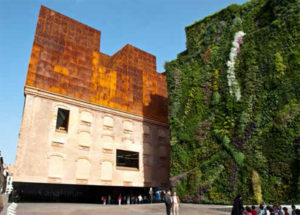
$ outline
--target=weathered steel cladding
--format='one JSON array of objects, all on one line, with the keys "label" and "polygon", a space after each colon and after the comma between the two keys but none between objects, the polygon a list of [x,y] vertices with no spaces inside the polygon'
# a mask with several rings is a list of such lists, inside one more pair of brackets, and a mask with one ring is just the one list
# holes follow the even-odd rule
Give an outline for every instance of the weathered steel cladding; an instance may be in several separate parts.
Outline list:
[{"label": "weathered steel cladding", "polygon": [[165,75],[156,72],[156,57],[128,44],[112,56],[99,52],[101,32],[47,8],[42,6],[40,10],[27,76],[26,85],[75,98],[140,115],[163,122],[167,122],[167,93]]}]

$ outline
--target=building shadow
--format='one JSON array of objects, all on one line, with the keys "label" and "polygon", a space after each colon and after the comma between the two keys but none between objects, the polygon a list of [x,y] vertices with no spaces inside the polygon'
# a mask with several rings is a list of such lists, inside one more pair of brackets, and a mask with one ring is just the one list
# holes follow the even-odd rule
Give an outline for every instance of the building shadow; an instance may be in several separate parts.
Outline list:
[{"label": "building shadow", "polygon": [[[159,95],[151,95],[149,104],[143,107],[143,115],[146,116],[143,122],[143,156],[142,154],[144,173],[144,186],[148,188],[152,187],[154,192],[157,190],[165,189],[169,188],[170,162],[170,147],[169,140],[168,113],[167,98]],[[151,117],[152,121],[151,119],[146,117]]]}]

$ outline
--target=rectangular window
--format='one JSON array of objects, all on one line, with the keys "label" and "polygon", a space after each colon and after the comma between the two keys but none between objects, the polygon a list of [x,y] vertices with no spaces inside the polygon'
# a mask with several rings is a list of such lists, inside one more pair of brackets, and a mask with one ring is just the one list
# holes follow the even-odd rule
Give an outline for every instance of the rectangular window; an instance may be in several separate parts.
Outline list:
[{"label": "rectangular window", "polygon": [[136,152],[121,150],[117,150],[117,166],[122,167],[139,168],[139,154],[140,153]]},{"label": "rectangular window", "polygon": [[57,117],[56,125],[56,129],[61,130],[68,131],[68,127],[69,115],[69,110],[65,110],[65,109],[58,108]]}]

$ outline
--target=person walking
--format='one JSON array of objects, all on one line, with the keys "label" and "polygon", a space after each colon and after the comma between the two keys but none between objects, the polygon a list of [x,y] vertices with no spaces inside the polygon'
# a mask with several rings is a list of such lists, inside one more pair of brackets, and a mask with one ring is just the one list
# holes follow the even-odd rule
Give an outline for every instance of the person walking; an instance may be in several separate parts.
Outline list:
[{"label": "person walking", "polygon": [[176,192],[174,192],[172,198],[172,215],[179,215],[179,208],[180,200],[178,196],[177,197]]},{"label": "person walking", "polygon": [[168,190],[165,196],[165,200],[166,210],[167,215],[170,215],[172,205],[171,194],[170,190]]},{"label": "person walking", "polygon": [[235,197],[234,201],[231,215],[242,215],[243,211],[243,207],[242,198],[241,194],[239,194]]}]

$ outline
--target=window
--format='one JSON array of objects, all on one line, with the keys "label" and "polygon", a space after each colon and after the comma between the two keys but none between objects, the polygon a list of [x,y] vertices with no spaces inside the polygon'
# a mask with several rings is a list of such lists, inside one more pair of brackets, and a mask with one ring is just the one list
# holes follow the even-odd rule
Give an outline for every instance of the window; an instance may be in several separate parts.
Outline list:
[{"label": "window", "polygon": [[124,130],[127,131],[133,131],[133,123],[129,121],[124,121],[123,124]]},{"label": "window", "polygon": [[112,163],[109,161],[103,161],[102,163],[101,174],[101,178],[102,180],[111,181],[112,179],[113,170],[112,169]]},{"label": "window", "polygon": [[124,167],[137,168],[138,170],[139,166],[139,154],[138,152],[134,152],[121,150],[117,150],[117,166]]},{"label": "window", "polygon": [[61,178],[63,175],[63,157],[60,155],[51,155],[49,159],[49,163],[48,172],[49,177]]},{"label": "window", "polygon": [[113,127],[114,125],[114,121],[112,117],[108,116],[104,116],[103,122],[104,126],[109,127]]},{"label": "window", "polygon": [[150,127],[147,125],[143,125],[143,128],[144,134],[150,134]]},{"label": "window", "polygon": [[81,114],[80,119],[81,117],[81,121],[85,123],[90,124],[92,123],[93,118],[92,114],[86,111],[82,111]]},{"label": "window", "polygon": [[83,158],[79,158],[81,159],[77,160],[76,173],[76,178],[79,179],[89,179],[90,173],[90,163],[87,159]]},{"label": "window", "polygon": [[90,133],[83,131],[82,130],[79,134],[78,138],[79,144],[80,146],[89,147],[90,147],[92,141]]},{"label": "window", "polygon": [[65,109],[58,108],[57,117],[56,125],[56,129],[61,130],[67,131],[68,129],[69,114],[69,110],[65,110]]},{"label": "window", "polygon": [[104,149],[112,150],[113,148],[113,137],[109,136],[104,136],[103,135],[101,144]]}]

